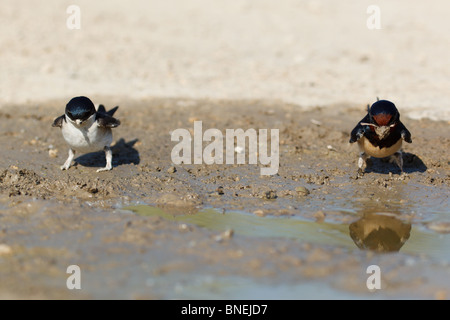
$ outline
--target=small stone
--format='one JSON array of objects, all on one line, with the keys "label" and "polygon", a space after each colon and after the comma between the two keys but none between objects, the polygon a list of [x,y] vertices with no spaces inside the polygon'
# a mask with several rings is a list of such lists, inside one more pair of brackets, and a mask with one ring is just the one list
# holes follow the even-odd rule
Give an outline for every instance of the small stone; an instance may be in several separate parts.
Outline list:
[{"label": "small stone", "polygon": [[222,233],[223,238],[225,239],[229,239],[234,235],[234,231],[232,229],[228,229]]},{"label": "small stone", "polygon": [[189,231],[189,227],[188,225],[183,223],[182,225],[181,223],[178,227],[180,231]]},{"label": "small stone", "polygon": [[320,223],[324,221],[325,217],[326,216],[324,212],[320,211],[318,211],[314,213],[314,217],[316,220],[316,221]]},{"label": "small stone", "polygon": [[296,187],[295,190],[299,195],[301,195],[305,196],[309,194],[310,194],[310,192],[306,187],[300,186],[301,187]]},{"label": "small stone", "polygon": [[338,151],[331,145],[327,145],[327,149],[331,151],[336,151],[334,152]]},{"label": "small stone", "polygon": [[267,191],[264,196],[267,199],[272,200],[277,198],[277,195],[275,191],[269,190],[271,191]]},{"label": "small stone", "polygon": [[99,192],[98,188],[94,187],[89,187],[87,191],[92,194],[95,194]]},{"label": "small stone", "polygon": [[219,235],[215,236],[215,241],[220,242],[231,239],[232,235],[233,237],[234,231],[231,229],[227,229]]},{"label": "small stone", "polygon": [[0,256],[3,255],[11,254],[12,252],[12,251],[11,247],[5,244],[0,244]]},{"label": "small stone", "polygon": [[223,195],[224,193],[224,188],[221,186],[219,186],[216,190],[217,194],[219,195]]},{"label": "small stone", "polygon": [[171,174],[176,172],[178,170],[174,167],[171,167],[166,171]]},{"label": "small stone", "polygon": [[50,157],[52,158],[56,158],[58,154],[58,149],[49,149],[48,152]]}]

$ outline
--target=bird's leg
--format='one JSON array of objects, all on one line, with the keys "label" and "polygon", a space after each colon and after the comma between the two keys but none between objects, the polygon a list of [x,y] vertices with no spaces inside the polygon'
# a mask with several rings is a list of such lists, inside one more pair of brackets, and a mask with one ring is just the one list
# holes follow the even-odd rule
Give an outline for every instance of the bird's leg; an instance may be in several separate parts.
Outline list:
[{"label": "bird's leg", "polygon": [[64,164],[59,168],[62,170],[68,170],[70,167],[75,154],[75,150],[69,148],[69,154],[67,159]]},{"label": "bird's leg", "polygon": [[105,151],[106,161],[106,167],[104,168],[98,169],[97,172],[108,171],[112,169],[112,151],[110,147],[109,146],[105,146],[104,151]]},{"label": "bird's leg", "polygon": [[402,152],[403,151],[399,150],[391,156],[391,159],[393,159],[399,167],[400,168],[402,175],[403,173],[403,161]]},{"label": "bird's leg", "polygon": [[365,152],[361,152],[358,161],[358,176],[362,176],[364,174],[363,167],[366,163],[366,161],[368,157]]}]

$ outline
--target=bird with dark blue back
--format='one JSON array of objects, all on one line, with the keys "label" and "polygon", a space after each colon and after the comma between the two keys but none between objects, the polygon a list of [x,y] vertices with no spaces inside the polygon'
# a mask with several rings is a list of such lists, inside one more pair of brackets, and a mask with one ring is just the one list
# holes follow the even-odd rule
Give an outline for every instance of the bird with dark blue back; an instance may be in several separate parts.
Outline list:
[{"label": "bird with dark blue back", "polygon": [[104,106],[100,105],[97,111],[91,100],[83,96],[75,97],[68,102],[65,109],[65,114],[55,119],[52,125],[54,127],[60,127],[64,139],[69,146],[69,155],[65,163],[61,166],[61,170],[66,170],[70,168],[72,162],[76,152],[86,153],[104,150],[106,157],[106,167],[97,170],[97,172],[111,170],[112,168],[112,152],[110,146],[112,139],[112,129],[120,125],[120,121],[113,116],[118,106],[107,112]]},{"label": "bird with dark blue back", "polygon": [[363,174],[363,165],[367,165],[366,161],[369,156],[377,158],[382,158],[389,157],[396,162],[403,173],[403,161],[401,148],[403,140],[408,143],[412,142],[410,133],[400,120],[400,114],[394,103],[387,100],[378,100],[369,107],[367,114],[356,126],[352,131],[350,135],[350,143],[358,142],[360,153],[358,164],[358,173]]}]

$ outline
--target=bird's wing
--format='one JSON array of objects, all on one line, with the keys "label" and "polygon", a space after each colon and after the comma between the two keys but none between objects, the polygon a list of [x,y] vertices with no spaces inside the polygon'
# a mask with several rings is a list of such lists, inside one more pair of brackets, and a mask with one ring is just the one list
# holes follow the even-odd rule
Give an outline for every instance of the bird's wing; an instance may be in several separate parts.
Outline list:
[{"label": "bird's wing", "polygon": [[107,114],[101,113],[97,113],[97,123],[99,127],[110,128],[114,128],[120,125],[120,121],[117,119]]},{"label": "bird's wing", "polygon": [[98,108],[97,112],[104,113],[106,113],[106,109],[105,109],[104,105],[100,104]]},{"label": "bird's wing", "polygon": [[350,138],[349,142],[352,143],[356,142],[357,141],[364,135],[365,129],[363,125],[360,123],[365,123],[369,122],[369,114],[367,114],[356,126],[352,131],[350,135]]},{"label": "bird's wing", "polygon": [[112,109],[108,111],[107,112],[104,106],[105,105],[100,104],[97,111],[96,119],[99,127],[110,128],[114,128],[120,125],[120,121],[117,119],[113,117],[114,113],[117,111],[118,107],[119,106],[117,106]]},{"label": "bird's wing", "polygon": [[63,122],[63,121],[67,121],[65,119],[65,115],[63,115],[55,119],[52,125],[52,127],[60,127],[61,129]]},{"label": "bird's wing", "polygon": [[106,113],[110,116],[112,117],[119,107],[120,106],[117,106],[113,108],[107,112]]},{"label": "bird's wing", "polygon": [[108,111],[107,112],[104,106],[105,105],[100,104],[98,108],[97,112],[100,113],[108,115],[112,117],[119,107],[120,106],[117,106]]},{"label": "bird's wing", "polygon": [[399,128],[401,135],[402,139],[408,143],[412,143],[411,134],[406,127],[405,127],[401,121],[399,121]]}]

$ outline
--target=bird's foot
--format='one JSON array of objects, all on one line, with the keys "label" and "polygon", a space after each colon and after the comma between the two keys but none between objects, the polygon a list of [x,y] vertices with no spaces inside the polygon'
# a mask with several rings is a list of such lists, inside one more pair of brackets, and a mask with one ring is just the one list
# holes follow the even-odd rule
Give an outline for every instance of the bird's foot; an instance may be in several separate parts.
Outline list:
[{"label": "bird's foot", "polygon": [[99,169],[95,172],[98,172],[108,171],[112,170],[112,166],[106,166],[106,167]]},{"label": "bird's foot", "polygon": [[59,168],[62,170],[68,170],[70,167],[71,166],[70,163],[65,163]]}]

